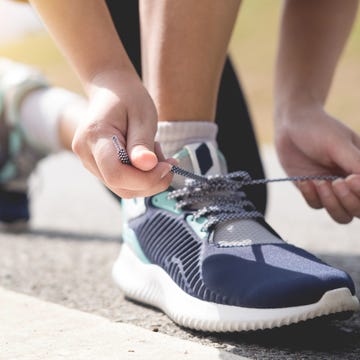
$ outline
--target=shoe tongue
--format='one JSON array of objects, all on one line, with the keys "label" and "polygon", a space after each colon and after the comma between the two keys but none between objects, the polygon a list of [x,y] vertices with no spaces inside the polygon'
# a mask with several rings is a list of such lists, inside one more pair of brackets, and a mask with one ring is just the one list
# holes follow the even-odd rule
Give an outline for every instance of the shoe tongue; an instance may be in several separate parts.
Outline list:
[{"label": "shoe tongue", "polygon": [[[221,155],[214,142],[202,142],[200,143],[194,143],[186,145],[177,153],[173,157],[179,161],[179,167],[199,175],[207,176],[212,175],[225,174],[227,171],[225,160]],[[185,178],[179,175],[175,175],[172,183],[172,187],[177,188],[184,186]]]}]

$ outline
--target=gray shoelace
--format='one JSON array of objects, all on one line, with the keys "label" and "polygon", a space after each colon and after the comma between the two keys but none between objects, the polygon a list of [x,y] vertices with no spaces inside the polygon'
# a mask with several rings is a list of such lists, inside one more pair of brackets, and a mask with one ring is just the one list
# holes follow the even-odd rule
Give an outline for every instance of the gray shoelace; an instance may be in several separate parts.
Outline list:
[{"label": "gray shoelace", "polygon": [[[229,220],[238,219],[246,219],[263,218],[263,216],[247,198],[245,192],[241,190],[243,186],[265,184],[267,183],[289,181],[295,182],[309,180],[323,180],[332,181],[341,177],[330,175],[304,176],[299,176],[269,179],[252,179],[246,171],[237,171],[225,175],[205,176],[198,175],[181,168],[173,164],[171,172],[187,178],[184,187],[172,191],[168,194],[168,198],[176,200],[178,209],[185,208],[190,208],[195,210],[193,216],[195,220],[201,217],[207,217],[207,222],[203,224],[202,229],[207,230],[212,228],[218,224]],[[117,137],[113,135],[112,139],[119,159],[123,164],[132,165],[129,157],[124,147],[122,147]]]},{"label": "gray shoelace", "polygon": [[242,181],[249,176],[244,170],[223,175],[209,176],[205,180],[185,179],[185,187],[171,191],[168,195],[168,199],[175,199],[177,202],[176,206],[178,209],[185,208],[194,210],[193,219],[196,220],[202,217],[206,217],[207,221],[201,226],[204,231],[212,228],[218,224],[229,220],[262,218],[263,216],[247,198],[245,192],[240,190],[243,188]]}]

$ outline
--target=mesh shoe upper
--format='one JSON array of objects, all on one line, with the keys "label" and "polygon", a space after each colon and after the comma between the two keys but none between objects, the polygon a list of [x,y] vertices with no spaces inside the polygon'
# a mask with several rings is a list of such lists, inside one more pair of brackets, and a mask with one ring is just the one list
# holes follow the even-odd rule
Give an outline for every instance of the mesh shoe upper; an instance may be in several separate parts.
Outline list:
[{"label": "mesh shoe upper", "polygon": [[[163,268],[180,288],[190,295],[206,301],[229,305],[257,308],[279,308],[316,303],[326,291],[339,288],[349,288],[351,292],[355,292],[353,282],[346,273],[331,267],[307,252],[283,241],[260,216],[249,219],[233,219],[217,222],[213,227],[205,227],[210,218],[206,215],[198,217],[194,216],[201,207],[215,205],[206,203],[206,198],[201,197],[202,203],[179,208],[179,199],[167,196],[172,193],[166,192],[145,199],[142,203],[142,210],[134,215],[127,214],[127,203],[134,200],[124,200],[124,216],[128,217],[126,226],[134,235],[146,260]],[[194,144],[179,155],[180,164],[187,162],[189,170],[196,169],[198,173],[219,172],[225,167],[220,155],[214,162],[214,151],[209,144]],[[202,161],[202,164],[190,169],[188,164]],[[174,180],[175,186],[183,186],[178,178]],[[213,158],[204,160],[205,153]],[[204,146],[211,148],[207,152]],[[201,146],[201,152],[195,152]]]}]

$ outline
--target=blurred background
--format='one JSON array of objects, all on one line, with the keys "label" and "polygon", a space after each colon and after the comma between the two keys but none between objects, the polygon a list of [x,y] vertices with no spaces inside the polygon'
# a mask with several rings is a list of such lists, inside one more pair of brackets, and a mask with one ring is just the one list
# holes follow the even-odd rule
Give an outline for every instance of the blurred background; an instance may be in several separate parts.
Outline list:
[{"label": "blurred background", "polygon": [[[282,2],[273,0],[249,1],[244,0],[242,6],[230,45],[230,50],[240,75],[254,121],[256,130],[259,140],[263,143],[271,143],[273,139],[272,120],[272,94],[273,72]],[[15,60],[35,65],[42,69],[53,84],[81,92],[80,83],[46,32],[32,9],[26,4],[12,2],[8,0],[0,0],[0,56],[5,56]],[[360,17],[355,25],[353,32],[343,55],[337,71],[327,105],[328,111],[360,133]]]}]

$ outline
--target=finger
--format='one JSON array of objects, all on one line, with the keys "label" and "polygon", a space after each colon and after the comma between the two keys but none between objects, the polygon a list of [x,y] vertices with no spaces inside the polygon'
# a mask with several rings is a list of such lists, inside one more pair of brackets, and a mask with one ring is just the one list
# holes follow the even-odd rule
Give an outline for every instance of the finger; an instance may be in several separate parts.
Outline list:
[{"label": "finger", "polygon": [[131,190],[143,191],[154,187],[164,178],[170,173],[172,165],[166,162],[159,162],[153,170],[145,172],[137,169],[135,167],[128,165],[124,165],[116,161],[107,159],[103,160],[99,160],[98,165],[105,183],[110,186],[120,187]]},{"label": "finger", "polygon": [[179,161],[178,160],[174,158],[170,158],[166,159],[163,153],[159,142],[155,142],[154,146],[155,152],[159,161],[165,161],[173,165],[179,165]]},{"label": "finger", "polygon": [[352,220],[352,216],[349,214],[347,212],[341,204],[333,192],[331,184],[328,181],[322,180],[320,181],[316,181],[316,186],[318,193],[320,199],[323,205],[326,209],[330,216],[336,221],[342,224],[348,223]]},{"label": "finger", "polygon": [[93,150],[95,160],[98,168],[103,178],[106,185],[110,187],[121,188],[131,190],[139,190],[141,191],[155,187],[170,171],[172,165],[167,162],[159,162],[152,171],[142,171],[132,166],[123,164],[119,160],[111,138],[109,139],[107,138],[99,139]]},{"label": "finger", "polygon": [[156,156],[157,154],[158,161],[165,161],[166,159],[163,153],[160,143],[156,141],[154,144],[154,149]]},{"label": "finger", "polygon": [[320,199],[317,192],[316,187],[312,181],[302,181],[297,183],[297,185],[302,194],[309,206],[315,209],[319,209],[323,207]]},{"label": "finger", "polygon": [[360,148],[360,136],[358,134],[354,133],[353,134],[353,143],[359,150]]},{"label": "finger", "polygon": [[156,129],[152,125],[151,121],[144,122],[132,120],[128,125],[127,138],[127,150],[129,154],[130,159],[133,165],[140,170],[147,171],[153,169],[157,165],[158,161],[157,157],[154,151],[154,139]]},{"label": "finger", "polygon": [[342,179],[338,179],[332,183],[332,187],[336,196],[337,197],[339,201],[348,213],[349,214],[353,216],[360,217],[360,198],[359,198],[351,191],[349,186],[346,182],[346,181]]},{"label": "finger", "polygon": [[350,188],[351,191],[359,197],[360,197],[360,175],[351,175],[346,178],[346,182]]},{"label": "finger", "polygon": [[97,177],[101,180],[103,180],[103,178],[98,168],[95,160],[89,150],[84,156],[80,156],[79,154],[79,158],[83,166],[91,173]]},{"label": "finger", "polygon": [[332,155],[336,163],[341,169],[345,170],[346,174],[360,174],[360,150],[354,143],[348,142],[340,146],[334,147]]},{"label": "finger", "polygon": [[102,176],[98,168],[94,158],[86,142],[82,141],[81,141],[77,138],[74,137],[73,143],[72,145],[73,151],[78,157],[85,168],[90,172],[101,180],[103,180]]},{"label": "finger", "polygon": [[122,198],[123,198],[146,197],[154,195],[167,190],[169,187],[172,180],[173,176],[172,174],[169,174],[161,180],[156,186],[150,189],[139,191],[117,188],[109,187],[112,191]]},{"label": "finger", "polygon": [[85,168],[91,173],[96,176],[99,180],[104,181],[103,177],[97,166],[96,162],[93,156],[91,154],[89,157],[89,160],[82,160],[82,162]]}]

